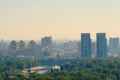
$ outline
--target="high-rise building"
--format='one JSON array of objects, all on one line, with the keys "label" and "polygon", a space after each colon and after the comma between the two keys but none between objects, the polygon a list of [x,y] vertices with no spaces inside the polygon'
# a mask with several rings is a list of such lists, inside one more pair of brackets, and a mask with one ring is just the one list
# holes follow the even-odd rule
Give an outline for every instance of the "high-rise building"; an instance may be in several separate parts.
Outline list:
[{"label": "high-rise building", "polygon": [[29,56],[41,57],[40,56],[41,50],[40,45],[39,45],[33,40],[32,40],[28,43],[27,52]]},{"label": "high-rise building", "polygon": [[114,53],[115,53],[115,51],[119,50],[119,38],[117,37],[115,38],[109,38],[109,52]]},{"label": "high-rise building", "polygon": [[0,43],[0,54],[5,55],[7,55],[8,49],[8,47],[7,42],[4,42],[3,38]]},{"label": "high-rise building", "polygon": [[17,49],[17,43],[14,39],[13,41],[11,41],[9,48],[9,52],[11,53],[15,53]]},{"label": "high-rise building", "polygon": [[45,53],[42,55],[49,55],[50,51],[51,53],[52,47],[52,37],[45,37],[41,39],[41,49],[42,53]]},{"label": "high-rise building", "polygon": [[31,40],[28,45],[28,48],[33,49],[36,47],[36,42],[33,40]]},{"label": "high-rise building", "polygon": [[91,49],[92,45],[91,47],[91,42],[90,33],[82,33],[81,36],[81,57],[91,57],[91,53],[92,53]]},{"label": "high-rise building", "polygon": [[107,44],[106,33],[97,33],[97,57],[107,57]]},{"label": "high-rise building", "polygon": [[20,40],[17,44],[17,50],[20,51],[25,51],[26,47],[26,45],[24,41],[22,40]]}]

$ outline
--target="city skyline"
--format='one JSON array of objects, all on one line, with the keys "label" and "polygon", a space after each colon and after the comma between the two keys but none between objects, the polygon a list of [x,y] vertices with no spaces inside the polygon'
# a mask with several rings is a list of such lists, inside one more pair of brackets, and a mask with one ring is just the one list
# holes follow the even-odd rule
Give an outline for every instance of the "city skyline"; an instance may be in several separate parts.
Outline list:
[{"label": "city skyline", "polygon": [[[40,43],[36,42],[38,41],[33,40],[27,41],[27,42],[23,40],[18,41],[14,40],[10,41],[9,43],[3,40],[1,40],[0,45],[0,51],[2,52],[3,56],[4,54],[7,55],[7,51],[9,54],[9,52],[11,53],[15,53],[23,51],[28,51],[27,53],[31,52],[31,56],[33,52],[35,50],[36,51],[40,50],[41,53],[43,53],[43,56],[48,56],[50,53],[55,51],[56,54],[56,52],[59,53],[63,53],[65,55],[74,57],[78,56],[83,58],[96,57],[100,57],[115,56],[113,55],[117,56],[118,55],[118,51],[117,53],[116,51],[120,50],[119,38],[118,37],[116,38],[110,37],[107,41],[106,37],[106,33],[96,33],[96,40],[95,42],[91,40],[91,34],[89,33],[81,33],[81,40],[77,41],[67,41],[60,44],[55,41],[55,43],[53,40],[51,36],[46,36],[42,38],[41,39]],[[71,54],[69,55],[66,54]],[[34,50],[33,49],[34,47]]]},{"label": "city skyline", "polygon": [[80,33],[91,33],[91,37],[92,39],[96,39],[96,38],[95,34],[101,32],[105,32],[107,37],[120,37],[120,27],[119,29],[120,23],[119,24],[120,18],[120,10],[119,12],[120,6],[120,1],[118,0],[83,0],[85,1],[81,0],[50,0],[52,1],[46,0],[11,0],[0,0],[0,39],[11,40],[41,40],[39,39],[45,36],[52,36],[54,40],[55,39],[79,40],[80,38]]}]

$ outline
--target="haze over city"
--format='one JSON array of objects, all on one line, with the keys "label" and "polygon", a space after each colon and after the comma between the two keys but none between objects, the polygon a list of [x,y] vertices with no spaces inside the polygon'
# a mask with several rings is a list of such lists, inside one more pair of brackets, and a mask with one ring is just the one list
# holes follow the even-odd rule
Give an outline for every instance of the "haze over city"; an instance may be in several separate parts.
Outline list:
[{"label": "haze over city", "polygon": [[103,32],[107,33],[107,37],[111,36],[116,37],[120,37],[120,11],[120,0],[0,0],[0,38],[4,38],[6,40],[14,40],[12,39],[21,40],[21,39],[26,40],[30,39],[39,40],[41,37],[46,36],[51,36],[55,39],[72,39],[70,40],[79,39],[80,37],[80,33],[89,32],[92,34],[92,38],[95,39],[96,33],[97,32]]}]

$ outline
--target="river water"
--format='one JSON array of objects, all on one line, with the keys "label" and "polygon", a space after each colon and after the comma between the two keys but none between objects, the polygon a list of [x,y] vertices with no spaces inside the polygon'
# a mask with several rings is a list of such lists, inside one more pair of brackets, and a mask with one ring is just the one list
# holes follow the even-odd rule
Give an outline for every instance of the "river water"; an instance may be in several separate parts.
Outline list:
[{"label": "river water", "polygon": [[40,70],[36,73],[42,74],[44,74],[49,71],[47,70]]}]

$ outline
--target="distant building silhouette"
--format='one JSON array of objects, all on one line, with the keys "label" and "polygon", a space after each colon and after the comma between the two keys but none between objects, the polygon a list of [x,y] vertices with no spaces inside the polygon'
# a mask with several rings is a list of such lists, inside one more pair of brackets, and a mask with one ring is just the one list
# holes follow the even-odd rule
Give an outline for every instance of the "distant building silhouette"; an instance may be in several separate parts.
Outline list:
[{"label": "distant building silhouette", "polygon": [[78,41],[78,52],[77,57],[80,57],[81,55],[81,41]]},{"label": "distant building silhouette", "polygon": [[33,49],[35,48],[36,44],[37,43],[33,40],[31,40],[28,45],[28,48]]},{"label": "distant building silhouette", "polygon": [[78,42],[76,41],[70,41],[65,43],[64,44],[64,48],[63,46],[64,54],[67,56],[76,56],[76,55],[78,52]]},{"label": "distant building silhouette", "polygon": [[16,53],[17,49],[17,43],[14,39],[13,42],[12,40],[9,46],[9,52],[12,53]]},{"label": "distant building silhouette", "polygon": [[41,39],[41,50],[43,54],[43,55],[47,56],[45,55],[49,55],[52,49],[52,37],[45,37]]},{"label": "distant building silhouette", "polygon": [[97,33],[97,57],[107,57],[107,44],[106,33]]},{"label": "distant building silhouette", "polygon": [[92,57],[95,57],[96,55],[96,42],[92,42]]},{"label": "distant building silhouette", "polygon": [[8,47],[7,42],[4,42],[3,38],[0,43],[0,54],[3,55],[7,55],[8,49]]},{"label": "distant building silhouette", "polygon": [[119,38],[117,37],[115,38],[109,38],[109,52],[111,53],[115,53],[118,49],[119,51]]},{"label": "distant building silhouette", "polygon": [[17,51],[25,51],[26,47],[26,45],[24,41],[22,40],[20,40],[17,44]]},{"label": "distant building silhouette", "polygon": [[41,49],[39,45],[38,46],[34,40],[31,40],[28,44],[27,52],[29,56],[31,56],[40,57]]},{"label": "distant building silhouette", "polygon": [[92,45],[91,47],[91,42],[90,33],[82,33],[81,36],[81,57],[91,57],[91,53],[92,53],[91,49]]}]

